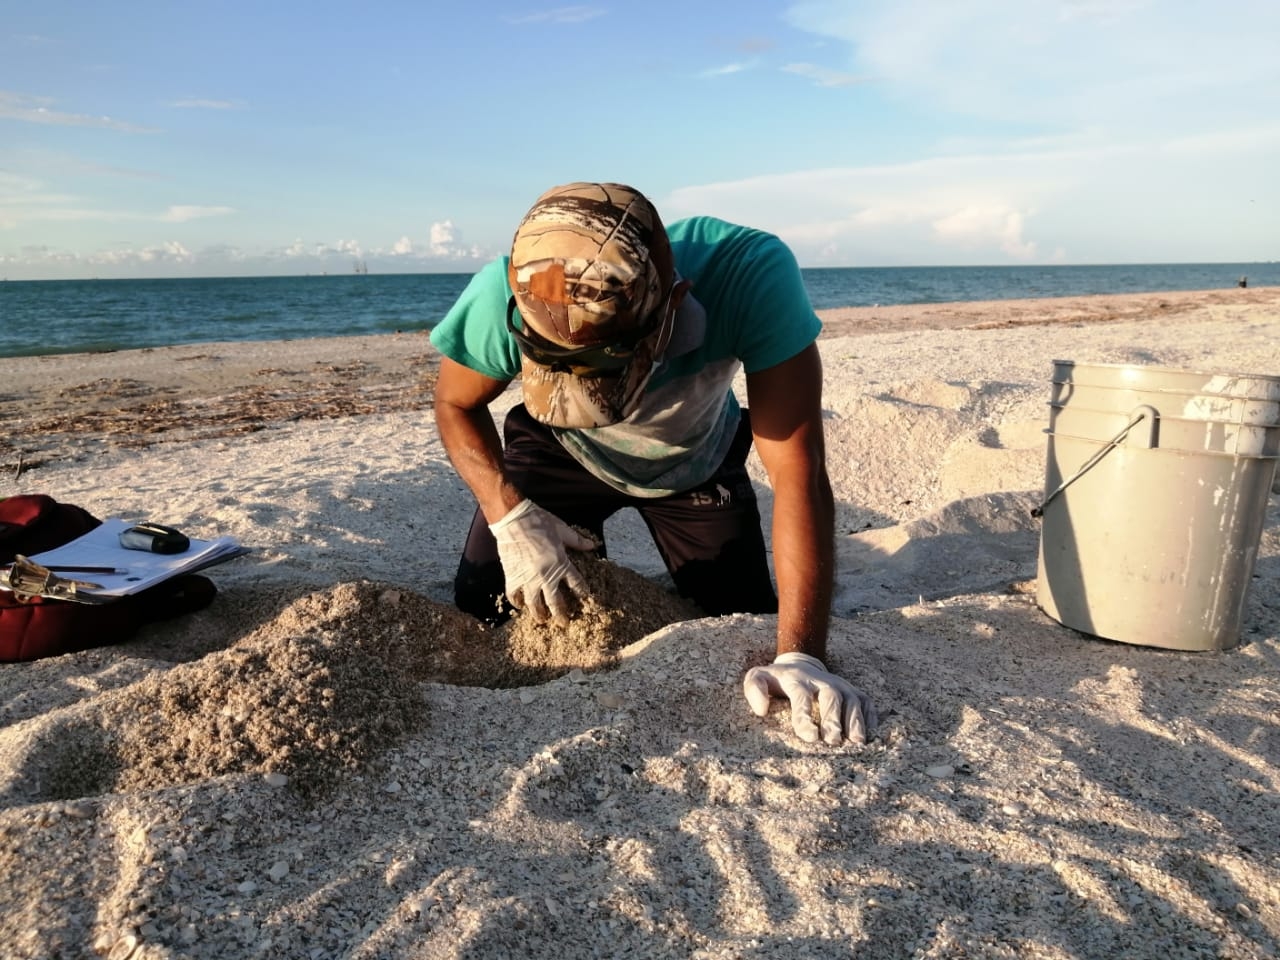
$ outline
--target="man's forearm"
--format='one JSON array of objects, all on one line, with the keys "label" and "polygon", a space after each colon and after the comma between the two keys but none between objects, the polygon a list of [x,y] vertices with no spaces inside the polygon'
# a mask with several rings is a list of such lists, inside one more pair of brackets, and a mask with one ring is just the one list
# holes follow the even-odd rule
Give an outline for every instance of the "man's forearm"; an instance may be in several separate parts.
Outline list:
[{"label": "man's forearm", "polygon": [[487,409],[469,410],[449,404],[436,403],[436,423],[442,444],[458,475],[473,493],[487,521],[494,524],[524,498],[507,480],[503,468],[501,441],[491,415]]},{"label": "man's forearm", "polygon": [[817,468],[809,476],[776,484],[772,533],[774,561],[779,597],[777,653],[800,652],[825,660],[834,572],[834,512],[831,488],[824,470]]}]

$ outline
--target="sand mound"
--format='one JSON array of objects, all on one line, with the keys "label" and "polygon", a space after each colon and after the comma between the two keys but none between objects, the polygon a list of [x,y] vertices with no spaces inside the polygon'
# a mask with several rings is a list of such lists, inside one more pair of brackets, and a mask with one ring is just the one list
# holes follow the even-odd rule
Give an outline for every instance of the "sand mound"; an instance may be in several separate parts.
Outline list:
[{"label": "sand mound", "polygon": [[512,663],[512,671],[526,682],[543,682],[576,668],[585,670],[598,669],[615,664],[617,652],[668,624],[702,616],[695,606],[663,590],[653,582],[625,568],[577,554],[575,559],[589,586],[591,595],[582,603],[580,612],[567,624],[541,623],[519,616],[504,628],[507,655]]},{"label": "sand mound", "polygon": [[824,423],[832,487],[853,492],[855,496],[837,503],[836,530],[844,534],[909,520],[955,499],[996,490],[1032,489],[1043,480],[1043,397],[1025,384],[952,382],[928,379],[873,385],[865,395],[855,396]]},{"label": "sand mound", "polygon": [[100,697],[37,717],[0,732],[0,752],[20,757],[10,781],[0,787],[0,803],[50,801],[153,788],[244,772],[280,772],[306,793],[332,782],[338,770],[356,768],[428,721],[421,682],[500,688],[542,683],[573,670],[596,670],[613,665],[618,650],[672,622],[697,616],[697,610],[632,572],[608,562],[577,557],[591,590],[579,617],[567,624],[538,623],[520,615],[500,629],[491,629],[453,608],[397,587],[367,581],[344,583],[304,596],[225,649],[151,675]]},{"label": "sand mound", "polygon": [[956,501],[918,519],[888,527],[867,530],[838,539],[837,591],[843,602],[836,612],[844,616],[885,609],[972,592],[1002,592],[1015,583],[1035,576],[1040,527],[1030,512],[1042,499],[1036,490],[990,494]]}]

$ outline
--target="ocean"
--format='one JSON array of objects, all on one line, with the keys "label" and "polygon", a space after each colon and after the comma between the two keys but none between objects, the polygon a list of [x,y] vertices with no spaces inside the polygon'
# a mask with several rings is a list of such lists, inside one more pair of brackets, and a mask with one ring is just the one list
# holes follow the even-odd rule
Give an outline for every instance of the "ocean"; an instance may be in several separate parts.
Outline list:
[{"label": "ocean", "polygon": [[[470,279],[471,274],[350,275],[341,276],[0,282],[0,357],[127,349],[217,341],[283,340],[424,330],[438,322]],[[839,307],[1228,288],[1246,275],[1251,286],[1280,286],[1280,262],[1251,263],[1060,266],[837,268],[805,269],[803,273],[815,310]]]}]

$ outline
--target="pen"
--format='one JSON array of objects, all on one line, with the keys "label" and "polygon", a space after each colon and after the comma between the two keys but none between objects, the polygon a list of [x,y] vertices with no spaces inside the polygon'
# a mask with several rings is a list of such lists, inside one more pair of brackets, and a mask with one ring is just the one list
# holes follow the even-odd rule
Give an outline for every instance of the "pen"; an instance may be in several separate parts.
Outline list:
[{"label": "pen", "polygon": [[105,566],[83,566],[61,565],[50,565],[45,567],[48,571],[58,573],[86,573],[109,574],[126,574],[128,570]]}]

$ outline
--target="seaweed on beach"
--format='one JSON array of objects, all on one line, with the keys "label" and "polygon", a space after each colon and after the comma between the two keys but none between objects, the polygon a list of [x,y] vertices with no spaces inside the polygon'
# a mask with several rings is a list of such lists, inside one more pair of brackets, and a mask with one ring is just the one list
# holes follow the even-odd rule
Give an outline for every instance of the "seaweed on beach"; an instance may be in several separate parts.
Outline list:
[{"label": "seaweed on beach", "polygon": [[275,370],[259,371],[267,382],[229,388],[224,394],[201,395],[150,386],[133,380],[99,380],[65,389],[29,416],[16,415],[0,448],[0,467],[7,460],[17,468],[29,470],[74,448],[78,453],[95,444],[136,449],[164,442],[212,439],[251,433],[284,423],[430,409],[435,381],[434,371],[421,371],[407,381],[367,383],[360,363],[322,366],[306,375]]}]

